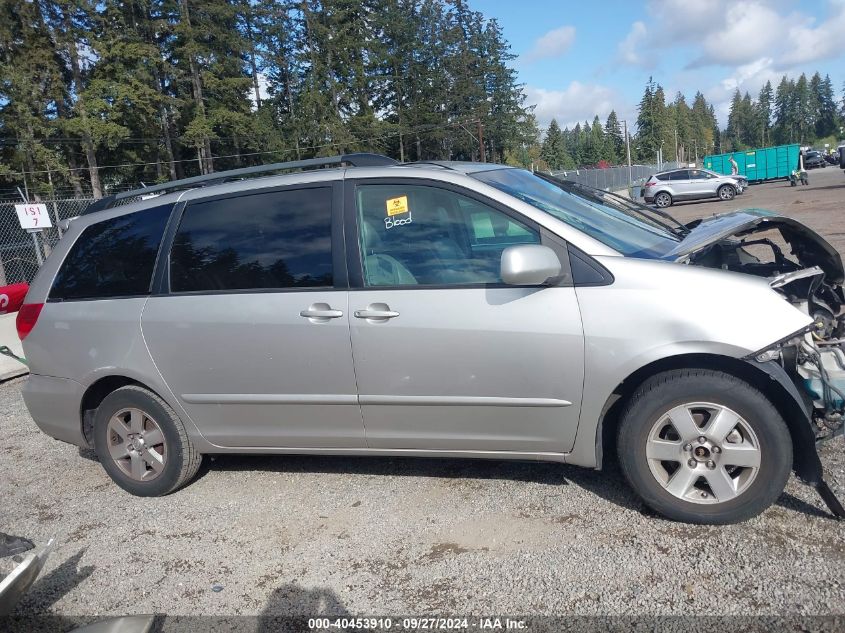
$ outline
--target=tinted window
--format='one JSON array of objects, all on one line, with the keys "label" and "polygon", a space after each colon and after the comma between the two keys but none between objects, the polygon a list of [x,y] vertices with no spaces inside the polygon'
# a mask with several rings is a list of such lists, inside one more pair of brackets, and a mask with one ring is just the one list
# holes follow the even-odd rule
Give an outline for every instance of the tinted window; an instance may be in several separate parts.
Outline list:
[{"label": "tinted window", "polygon": [[170,283],[172,292],[332,286],[331,227],[332,192],[328,187],[255,194],[196,203],[187,207],[174,240],[170,260]]},{"label": "tinted window", "polygon": [[121,216],[93,224],[85,229],[71,248],[55,279],[50,295],[50,299],[83,299],[143,295],[149,293],[154,266],[161,239],[173,205],[166,205]]},{"label": "tinted window", "polygon": [[357,188],[359,235],[365,284],[369,286],[500,284],[500,264],[502,251],[512,244],[540,244],[539,233],[515,219],[485,204],[455,192],[428,186],[404,185],[366,185]]},{"label": "tinted window", "polygon": [[688,170],[680,170],[670,173],[670,178],[672,181],[683,180],[688,180],[690,176]]},{"label": "tinted window", "polygon": [[670,178],[671,174],[666,173],[664,174],[660,174],[655,176],[658,180],[662,181],[666,181],[670,180]]}]

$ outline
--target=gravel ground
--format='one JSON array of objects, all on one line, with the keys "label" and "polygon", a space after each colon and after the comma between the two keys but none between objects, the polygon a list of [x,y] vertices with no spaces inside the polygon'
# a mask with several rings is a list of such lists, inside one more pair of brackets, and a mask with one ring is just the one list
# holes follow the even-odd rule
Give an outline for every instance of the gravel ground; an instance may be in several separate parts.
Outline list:
[{"label": "gravel ground", "polygon": [[[563,465],[454,460],[294,457],[217,457],[188,488],[165,498],[135,499],[114,486],[90,454],[46,437],[31,422],[19,393],[20,379],[0,386],[0,478],[3,502],[0,517],[2,529],[44,544],[53,535],[59,540],[41,580],[18,607],[17,614],[107,615],[153,612],[172,614],[350,613],[357,614],[454,613],[685,614],[845,614],[845,535],[812,490],[793,480],[778,503],[758,518],[734,527],[697,527],[668,522],[647,513],[616,471],[602,473]],[[832,487],[845,498],[845,460],[841,439],[822,450]]]},{"label": "gravel ground", "polygon": [[[15,615],[97,616],[155,612],[176,615],[484,613],[551,614],[754,614],[777,615],[845,614],[845,531],[832,519],[814,491],[792,480],[777,504],[755,520],[729,527],[692,527],[663,520],[646,511],[615,470],[602,473],[563,465],[450,460],[319,457],[220,457],[207,461],[197,481],[178,493],[159,499],[133,498],[112,484],[90,453],[48,438],[33,425],[19,394],[20,379],[0,385],[0,531],[29,537],[41,546],[54,535],[59,542],[34,590],[19,604]],[[769,197],[792,210],[799,208],[785,196],[810,204],[815,196],[835,196],[829,211],[842,209],[845,175],[829,168],[824,175],[834,186],[793,190],[778,183],[754,187],[739,201],[743,206],[762,205]],[[845,457],[841,438],[821,450],[831,487],[845,499]],[[710,203],[675,207],[680,215],[725,210],[725,204]],[[816,215],[811,222],[825,233],[837,232],[830,216]],[[7,572],[13,563],[0,558],[0,572]]]}]

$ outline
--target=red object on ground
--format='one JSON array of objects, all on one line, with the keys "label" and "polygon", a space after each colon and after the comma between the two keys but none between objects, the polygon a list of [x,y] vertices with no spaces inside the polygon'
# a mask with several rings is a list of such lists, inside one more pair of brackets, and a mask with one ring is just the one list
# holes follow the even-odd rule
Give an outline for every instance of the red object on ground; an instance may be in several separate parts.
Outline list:
[{"label": "red object on ground", "polygon": [[29,288],[28,283],[19,283],[0,287],[0,315],[16,312],[20,309],[23,304],[24,300]]}]

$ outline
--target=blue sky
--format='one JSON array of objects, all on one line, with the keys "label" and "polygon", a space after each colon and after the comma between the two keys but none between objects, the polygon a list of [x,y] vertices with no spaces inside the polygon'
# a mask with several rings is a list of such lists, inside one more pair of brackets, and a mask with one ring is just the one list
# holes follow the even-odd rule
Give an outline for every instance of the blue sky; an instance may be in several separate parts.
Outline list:
[{"label": "blue sky", "polygon": [[600,0],[590,3],[561,0],[552,3],[538,0],[475,0],[470,6],[499,21],[517,59],[513,61],[542,128],[554,117],[563,127],[599,114],[603,120],[613,107],[622,119],[636,120],[636,107],[650,74],[665,88],[669,99],[680,89],[690,103],[696,91],[700,89],[716,108],[721,123],[725,125],[730,99],[736,87],[755,96],[768,79],[776,87],[783,73],[793,77],[816,71],[830,74],[837,96],[841,100],[845,73],[845,0],[629,0]]}]

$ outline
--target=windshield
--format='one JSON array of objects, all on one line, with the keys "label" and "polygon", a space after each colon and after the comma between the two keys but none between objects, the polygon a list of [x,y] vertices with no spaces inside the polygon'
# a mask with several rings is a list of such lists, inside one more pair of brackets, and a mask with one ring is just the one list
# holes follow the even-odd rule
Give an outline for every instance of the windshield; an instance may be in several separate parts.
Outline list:
[{"label": "windshield", "polygon": [[571,188],[545,180],[523,169],[504,168],[473,173],[473,177],[517,198],[583,232],[626,256],[655,259],[662,257],[676,246],[680,239],[669,227],[657,221],[649,220],[633,205],[614,204],[575,186]]}]

